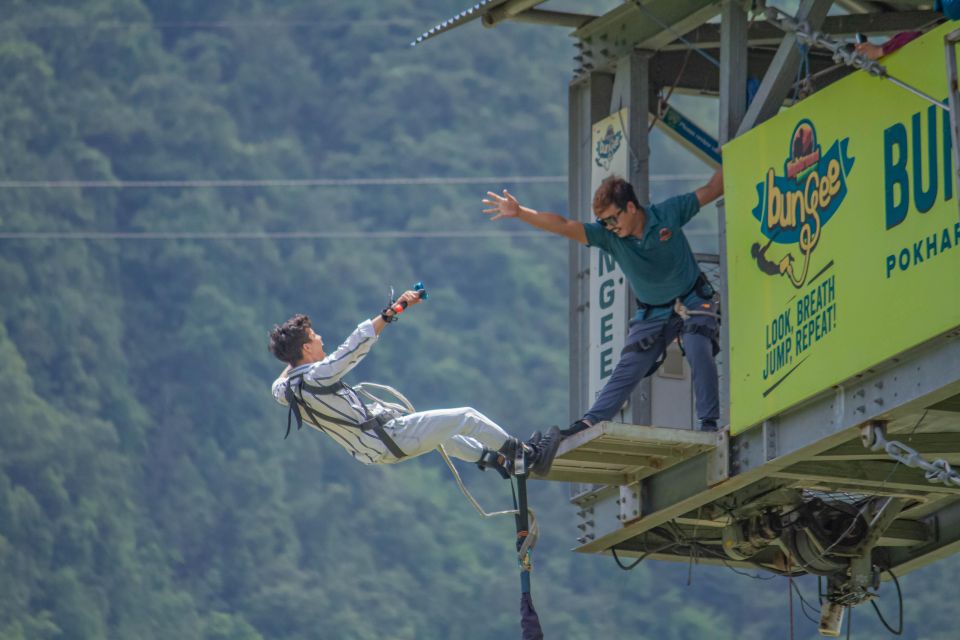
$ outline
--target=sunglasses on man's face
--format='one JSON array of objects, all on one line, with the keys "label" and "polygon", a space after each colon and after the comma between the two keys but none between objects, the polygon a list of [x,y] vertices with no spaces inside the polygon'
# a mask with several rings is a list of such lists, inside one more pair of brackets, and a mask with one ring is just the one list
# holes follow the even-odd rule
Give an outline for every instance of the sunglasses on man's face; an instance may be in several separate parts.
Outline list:
[{"label": "sunglasses on man's face", "polygon": [[605,229],[611,230],[617,226],[619,222],[619,217],[623,214],[625,210],[623,208],[619,208],[616,213],[610,216],[606,217],[597,217],[597,222],[601,224]]}]

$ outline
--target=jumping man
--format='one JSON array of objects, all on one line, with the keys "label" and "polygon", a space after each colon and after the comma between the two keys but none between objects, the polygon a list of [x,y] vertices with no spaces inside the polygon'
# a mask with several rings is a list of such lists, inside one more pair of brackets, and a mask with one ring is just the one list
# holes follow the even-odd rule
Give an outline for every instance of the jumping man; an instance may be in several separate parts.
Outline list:
[{"label": "jumping man", "polygon": [[378,339],[384,327],[396,319],[395,305],[412,306],[421,302],[420,291],[407,291],[374,318],[360,323],[350,336],[331,354],[325,353],[323,340],[314,330],[309,316],[297,314],[269,332],[269,348],[273,355],[289,364],[272,386],[273,397],[281,404],[288,406],[288,434],[291,417],[295,417],[299,428],[303,422],[329,436],[362,464],[390,464],[432,451],[442,444],[451,457],[477,463],[481,470],[491,466],[506,479],[514,470],[514,463],[521,451],[527,468],[535,474],[544,475],[548,473],[560,439],[559,431],[556,427],[543,438],[538,435],[523,444],[481,413],[471,408],[462,408],[403,413],[372,399],[365,399],[341,379],[366,356]]}]

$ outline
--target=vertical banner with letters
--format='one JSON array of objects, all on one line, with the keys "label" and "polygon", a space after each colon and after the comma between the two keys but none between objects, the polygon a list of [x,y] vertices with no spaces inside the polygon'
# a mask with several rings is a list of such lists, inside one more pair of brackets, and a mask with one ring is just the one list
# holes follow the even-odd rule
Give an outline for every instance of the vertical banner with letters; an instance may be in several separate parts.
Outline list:
[{"label": "vertical banner with letters", "polygon": [[[612,257],[596,248],[590,248],[589,346],[589,392],[588,403],[592,404],[597,394],[609,378],[619,358],[626,336],[629,291],[623,273]],[[592,125],[592,160],[591,197],[604,179],[611,175],[617,175],[628,178],[628,132],[624,130],[629,119],[627,109],[623,109]],[[626,421],[622,413],[616,420]]]},{"label": "vertical banner with letters", "polygon": [[[960,325],[960,228],[953,176],[949,113],[890,82],[857,70],[724,146],[729,301],[731,430],[735,434]],[[947,95],[943,38],[955,25],[945,24],[881,60],[891,75],[942,101]]]}]

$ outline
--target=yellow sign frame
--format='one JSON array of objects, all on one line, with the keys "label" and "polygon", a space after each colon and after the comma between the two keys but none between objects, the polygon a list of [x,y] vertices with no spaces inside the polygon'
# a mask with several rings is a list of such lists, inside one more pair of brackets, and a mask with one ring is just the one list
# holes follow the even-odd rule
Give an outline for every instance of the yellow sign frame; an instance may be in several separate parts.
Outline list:
[{"label": "yellow sign frame", "polygon": [[[960,274],[960,226],[953,174],[949,122],[946,112],[886,80],[858,71],[800,102],[723,147],[729,293],[731,430],[734,435],[936,336],[960,326],[960,297],[955,292]],[[945,102],[947,92],[943,36],[956,26],[945,24],[882,60],[890,74]]]}]

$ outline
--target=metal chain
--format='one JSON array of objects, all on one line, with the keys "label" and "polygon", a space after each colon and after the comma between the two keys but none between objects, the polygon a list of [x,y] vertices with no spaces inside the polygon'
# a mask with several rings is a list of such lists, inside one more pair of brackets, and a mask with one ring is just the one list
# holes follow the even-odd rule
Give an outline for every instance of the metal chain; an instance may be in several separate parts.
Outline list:
[{"label": "metal chain", "polygon": [[813,46],[819,46],[831,52],[834,62],[861,69],[874,76],[887,80],[942,109],[948,110],[947,105],[913,86],[890,75],[885,66],[848,47],[846,42],[835,39],[829,35],[813,29],[808,22],[799,20],[775,7],[766,7],[765,14],[768,20],[785,31],[794,33],[799,42]]},{"label": "metal chain", "polygon": [[916,450],[899,441],[885,439],[885,430],[881,424],[872,423],[865,426],[862,431],[862,441],[865,447],[873,451],[884,451],[892,458],[900,463],[913,468],[919,468],[925,472],[925,477],[929,482],[960,487],[960,475],[946,460],[938,459],[931,462],[927,460]]}]

